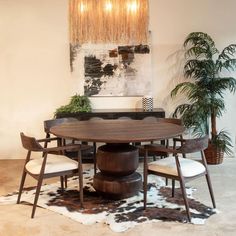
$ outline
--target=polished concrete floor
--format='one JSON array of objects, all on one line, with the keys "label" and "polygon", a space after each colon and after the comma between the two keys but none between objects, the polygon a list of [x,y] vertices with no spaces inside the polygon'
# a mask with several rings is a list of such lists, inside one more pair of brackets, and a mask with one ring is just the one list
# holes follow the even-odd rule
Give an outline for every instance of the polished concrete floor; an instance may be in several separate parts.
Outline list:
[{"label": "polished concrete floor", "polygon": [[[25,205],[0,205],[0,236],[50,236],[76,236],[91,236],[101,236],[99,235],[108,236],[118,235],[131,236],[137,236],[146,235],[150,236],[163,235],[168,236],[179,235],[183,236],[187,235],[196,236],[225,236],[236,235],[236,158],[229,158],[224,160],[223,164],[219,165],[209,166],[216,200],[217,209],[221,212],[210,217],[204,225],[196,225],[171,222],[161,222],[142,224],[134,228],[123,233],[113,233],[106,224],[99,223],[89,226],[83,225],[58,214],[41,208],[37,208],[35,219],[30,219],[31,206]],[[0,160],[0,195],[9,193],[18,189],[19,182],[24,161],[22,160]],[[210,199],[204,177],[191,182],[190,185],[197,188],[194,197],[203,203],[211,206]],[[36,182],[29,177],[25,185],[32,186]]]}]

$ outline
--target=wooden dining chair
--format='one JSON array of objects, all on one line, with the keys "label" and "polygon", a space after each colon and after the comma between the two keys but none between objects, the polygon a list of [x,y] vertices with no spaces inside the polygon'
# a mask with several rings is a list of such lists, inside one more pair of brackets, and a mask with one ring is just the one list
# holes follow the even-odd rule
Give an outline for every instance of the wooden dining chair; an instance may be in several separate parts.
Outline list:
[{"label": "wooden dining chair", "polygon": [[[72,144],[76,143],[80,143],[81,142],[72,139],[68,139],[52,136],[50,132],[50,129],[55,126],[58,125],[67,123],[78,122],[78,119],[77,119],[73,117],[62,117],[64,118],[59,118],[47,120],[44,121],[44,130],[46,134],[46,138],[44,144],[44,148],[47,148],[48,144],[52,141],[57,140],[58,146],[64,145],[63,146]],[[61,151],[61,154],[65,155],[70,158],[75,159],[77,159],[77,152],[69,150],[64,150],[66,151]],[[84,157],[86,155],[93,153],[92,155],[94,156],[94,147],[90,145],[88,145],[87,148],[82,151],[82,157]],[[66,176],[62,179],[64,179],[65,187],[67,187],[67,182],[68,176]]]},{"label": "wooden dining chair", "polygon": [[125,116],[121,116],[116,119],[121,120],[132,120],[132,118],[130,117]]},{"label": "wooden dining chair", "polygon": [[[175,188],[174,184],[173,184],[175,180],[180,182],[180,186],[181,188],[187,215],[189,222],[191,221],[191,216],[189,208],[185,186],[186,182],[201,176],[205,176],[207,181],[208,186],[212,202],[214,209],[216,206],[215,201],[208,169],[204,153],[204,151],[208,146],[208,136],[194,139],[181,139],[175,138],[173,142],[180,142],[181,144],[179,148],[166,148],[161,146],[145,145],[144,171],[144,209],[146,209],[147,201],[147,175],[150,174],[172,179],[172,196],[174,196],[174,192]],[[164,152],[171,153],[175,156],[170,156],[153,162],[147,163],[147,159],[149,151],[159,151]],[[201,162],[190,159],[186,157],[186,154],[190,154],[200,152],[201,154]],[[179,156],[178,154],[185,155],[185,158]]]},{"label": "wooden dining chair", "polygon": [[[81,155],[81,151],[87,148],[86,146],[78,144],[74,144],[65,146],[45,148],[39,144],[41,142],[45,142],[45,139],[36,140],[35,138],[24,135],[24,133],[20,133],[22,145],[27,151],[27,154],[24,166],[18,195],[17,204],[21,203],[20,202],[21,196],[27,174],[37,180],[37,184],[31,218],[34,218],[36,208],[43,180],[44,179],[53,177],[60,176],[61,184],[61,189],[64,190],[63,180],[63,176],[72,175],[79,175],[80,203],[81,207],[83,207],[83,175]],[[77,151],[77,161],[71,159],[63,155],[56,155],[50,153],[58,153],[65,150],[70,150]],[[37,152],[43,152],[43,157],[39,157],[37,158],[31,154]]]},{"label": "wooden dining chair", "polygon": [[[58,144],[58,146],[65,145],[63,146],[70,144],[68,145],[75,143],[80,143],[82,142],[71,139],[66,139],[53,136],[50,133],[50,129],[55,126],[58,125],[67,123],[78,122],[78,121],[76,118],[72,117],[67,117],[63,118],[59,118],[55,119],[47,120],[44,121],[44,130],[46,134],[46,139],[46,140],[44,144],[44,148],[46,148],[47,147],[49,142],[53,140],[57,140]],[[94,147],[90,145],[88,145],[88,148],[84,151],[82,151],[82,157],[84,157],[86,155],[94,155]],[[63,153],[64,154],[73,159],[73,158],[77,158],[77,153],[72,151],[68,151],[68,150]],[[82,144],[86,144],[85,145],[87,144],[83,142]],[[50,138],[49,141],[47,138]]]},{"label": "wooden dining chair", "polygon": [[[162,125],[159,123],[169,123],[178,125],[182,125],[182,121],[181,119],[169,118],[159,118],[151,116],[149,116],[145,118],[144,117],[143,121],[148,122],[157,122],[157,125]],[[149,155],[152,156],[154,161],[155,161],[158,156],[162,158],[168,157],[169,153],[162,151],[160,151],[154,150],[149,152]],[[157,143],[152,141],[151,143],[152,145],[157,147],[159,146],[168,148],[169,146],[170,148],[170,140],[168,139],[164,140],[161,140],[160,143]],[[144,156],[145,152],[144,149],[144,145],[142,145],[140,146],[139,147],[140,152],[139,150],[140,155]],[[179,135],[179,138],[183,138],[183,136],[181,135]]]},{"label": "wooden dining chair", "polygon": [[146,122],[156,122],[158,118],[154,116],[146,116],[148,117],[144,117],[142,120]]},{"label": "wooden dining chair", "polygon": [[[63,123],[74,122],[79,121],[75,118],[71,117],[64,117],[66,118],[61,118],[46,120],[44,122],[44,130],[46,134],[46,139],[44,143],[44,148],[47,148],[49,142],[51,142],[53,140],[57,140],[58,142],[58,146],[60,146],[62,142],[63,144],[64,146],[67,143],[72,143],[75,141],[73,140],[67,140],[53,136],[52,138],[49,130],[53,127],[57,125],[59,125]],[[47,139],[50,138],[52,139]]]}]

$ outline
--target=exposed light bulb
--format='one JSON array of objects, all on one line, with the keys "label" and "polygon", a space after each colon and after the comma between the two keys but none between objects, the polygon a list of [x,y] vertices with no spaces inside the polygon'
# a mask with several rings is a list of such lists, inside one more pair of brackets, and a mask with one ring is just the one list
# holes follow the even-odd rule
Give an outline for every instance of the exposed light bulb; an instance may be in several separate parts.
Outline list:
[{"label": "exposed light bulb", "polygon": [[138,7],[137,3],[135,2],[137,1],[134,1],[130,3],[127,3],[127,7],[128,11],[135,12],[137,11]]},{"label": "exposed light bulb", "polygon": [[106,11],[111,11],[112,9],[112,4],[109,0],[107,3],[106,1],[105,8]]},{"label": "exposed light bulb", "polygon": [[80,11],[81,13],[85,11],[86,10],[86,6],[81,2],[80,7]]}]

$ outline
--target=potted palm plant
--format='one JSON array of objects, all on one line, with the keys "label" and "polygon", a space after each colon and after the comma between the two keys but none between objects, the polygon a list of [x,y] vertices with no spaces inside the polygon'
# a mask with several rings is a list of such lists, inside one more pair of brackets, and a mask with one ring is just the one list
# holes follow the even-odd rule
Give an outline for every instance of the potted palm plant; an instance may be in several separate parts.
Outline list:
[{"label": "potted palm plant", "polygon": [[231,44],[223,49],[221,52],[218,51],[213,40],[208,34],[201,32],[194,32],[189,34],[185,40],[183,45],[185,50],[186,62],[184,66],[184,76],[187,80],[179,84],[171,91],[171,96],[174,97],[178,94],[181,93],[185,95],[188,102],[179,105],[175,110],[173,116],[182,118],[184,123],[187,128],[191,128],[194,134],[199,136],[206,134],[210,135],[208,148],[205,153],[208,164],[220,164],[223,160],[223,153],[232,154],[230,147],[232,146],[230,137],[226,130],[217,131],[216,120],[217,118],[222,116],[225,106],[224,96],[226,91],[234,93],[236,88],[236,82],[235,78],[231,76],[230,72],[234,71],[236,67],[236,60],[235,56],[236,52],[236,44]]}]

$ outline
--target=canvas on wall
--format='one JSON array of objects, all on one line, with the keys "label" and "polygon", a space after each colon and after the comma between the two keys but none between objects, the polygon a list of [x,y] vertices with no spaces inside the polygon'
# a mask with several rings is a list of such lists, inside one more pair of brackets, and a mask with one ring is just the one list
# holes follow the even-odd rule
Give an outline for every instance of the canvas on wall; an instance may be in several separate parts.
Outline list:
[{"label": "canvas on wall", "polygon": [[91,97],[106,96],[142,96],[151,93],[151,53],[149,45],[125,45],[121,46],[112,44],[82,44],[84,45],[71,47],[70,54],[72,73],[76,76],[82,77],[83,82],[84,94]]}]

